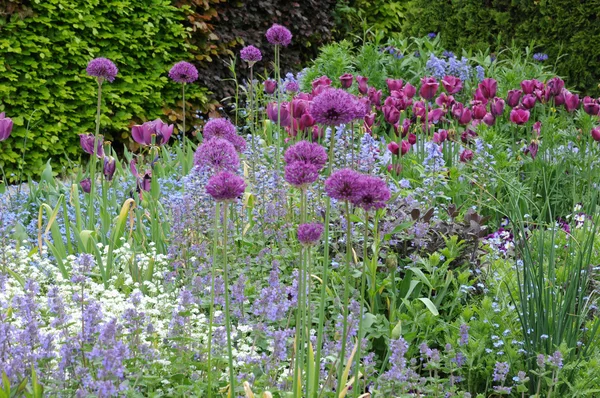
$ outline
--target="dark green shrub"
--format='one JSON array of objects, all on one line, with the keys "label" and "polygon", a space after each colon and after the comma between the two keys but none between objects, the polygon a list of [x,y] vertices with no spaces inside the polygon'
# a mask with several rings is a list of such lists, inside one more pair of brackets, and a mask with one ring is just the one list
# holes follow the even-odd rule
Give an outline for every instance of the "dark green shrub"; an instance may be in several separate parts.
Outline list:
[{"label": "dark green shrub", "polygon": [[[0,110],[14,119],[15,127],[11,138],[0,145],[0,166],[4,167],[9,180],[15,180],[20,161],[28,118],[33,114],[25,152],[24,174],[39,174],[48,158],[65,165],[67,158],[78,158],[81,153],[77,134],[94,131],[97,86],[93,78],[86,76],[85,69],[88,61],[95,57],[104,56],[114,61],[120,71],[114,83],[103,85],[103,103],[101,131],[107,139],[127,144],[130,140],[130,127],[133,123],[163,116],[168,113],[168,108],[180,109],[181,86],[170,81],[167,75],[169,68],[177,61],[190,58],[189,47],[186,43],[187,31],[183,24],[186,15],[167,0],[141,0],[75,2],[67,0],[50,0],[29,2],[11,2],[13,14],[0,16]],[[186,96],[192,108],[198,108],[206,102],[205,90],[190,84]]]}]

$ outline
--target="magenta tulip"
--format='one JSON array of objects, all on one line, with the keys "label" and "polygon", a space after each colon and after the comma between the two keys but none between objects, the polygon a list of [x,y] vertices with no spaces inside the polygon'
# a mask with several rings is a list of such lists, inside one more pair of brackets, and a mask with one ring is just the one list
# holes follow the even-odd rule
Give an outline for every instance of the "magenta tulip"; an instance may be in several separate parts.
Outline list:
[{"label": "magenta tulip", "polygon": [[345,89],[350,88],[352,85],[354,79],[353,75],[349,73],[344,73],[346,74],[341,75],[339,79],[341,84],[341,87]]},{"label": "magenta tulip", "polygon": [[275,91],[277,87],[277,82],[273,80],[269,79],[264,81],[264,87],[266,94],[273,94]]},{"label": "magenta tulip", "polygon": [[472,117],[477,120],[481,120],[486,115],[487,111],[486,106],[482,104],[478,101],[473,101],[472,109]]},{"label": "magenta tulip", "polygon": [[568,112],[572,112],[578,108],[579,106],[579,97],[577,94],[573,94],[568,91],[567,90],[564,94],[565,100],[564,105],[565,107]]},{"label": "magenta tulip", "polygon": [[322,86],[329,87],[331,84],[331,80],[326,76],[322,76],[318,78],[314,80],[313,80],[311,84],[313,89],[315,89],[320,86]]},{"label": "magenta tulip", "polygon": [[428,116],[428,123],[432,123],[437,124],[442,117],[444,116],[445,112],[443,109],[439,108],[434,108],[429,111]]},{"label": "magenta tulip", "polygon": [[[403,140],[401,143],[401,149],[400,147],[401,154],[402,156],[406,155],[409,151],[411,147],[414,143],[412,143],[409,141]],[[416,141],[416,135],[415,137],[415,143]],[[410,141],[410,136],[409,139]]]},{"label": "magenta tulip", "polygon": [[416,143],[417,139],[416,135],[412,133],[409,133],[408,136],[408,142],[410,145],[414,145]]},{"label": "magenta tulip", "polygon": [[154,145],[162,145],[169,140],[173,132],[174,126],[166,124],[160,118],[155,120],[146,122],[141,125],[134,125],[132,128],[132,138],[140,145],[153,145],[153,136],[155,136],[154,141]]},{"label": "magenta tulip", "polygon": [[80,185],[82,189],[85,193],[90,193],[91,191],[91,182],[90,178],[86,178],[80,181]]},{"label": "magenta tulip", "polygon": [[424,118],[425,116],[426,111],[425,110],[425,105],[423,101],[418,101],[414,103],[412,110],[413,110],[413,114],[418,117]]},{"label": "magenta tulip", "polygon": [[270,102],[272,103],[267,104],[266,110],[268,118],[273,122],[277,123],[279,116],[281,126],[288,127],[290,124],[290,117],[289,106],[287,102],[282,102],[280,108],[278,116],[278,104],[274,102]]},{"label": "magenta tulip", "polygon": [[486,125],[491,126],[495,124],[495,116],[491,113],[486,113],[486,114],[482,120]]},{"label": "magenta tulip", "polygon": [[505,107],[505,103],[504,99],[498,97],[494,97],[491,102],[490,105],[490,112],[495,116],[501,115],[503,112]]},{"label": "magenta tulip", "polygon": [[446,75],[442,80],[442,84],[444,88],[450,96],[451,95],[457,93],[463,88],[462,81],[458,78],[454,76]]},{"label": "magenta tulip", "polygon": [[394,155],[398,155],[399,153],[400,147],[397,143],[392,141],[392,142],[389,143],[387,147],[390,152]]},{"label": "magenta tulip", "polygon": [[481,91],[482,95],[487,99],[490,99],[496,96],[497,88],[497,82],[495,79],[491,78],[485,78],[478,86]]},{"label": "magenta tulip", "polygon": [[593,116],[597,116],[600,112],[600,103],[595,99],[591,97],[587,96],[583,98],[583,108],[586,113]]},{"label": "magenta tulip", "polygon": [[473,158],[473,153],[470,149],[466,149],[462,151],[460,155],[460,161],[464,163],[465,163],[472,160]]},{"label": "magenta tulip", "polygon": [[546,85],[546,89],[549,93],[550,95],[555,96],[560,94],[565,86],[564,82],[561,78],[557,77],[552,78],[547,81]]},{"label": "magenta tulip", "polygon": [[96,142],[96,156],[101,159],[104,158],[103,140],[103,136],[98,136],[97,139],[94,135],[90,133],[90,134],[79,134],[80,140],[80,144],[83,150],[90,155],[94,155],[94,142]]},{"label": "magenta tulip", "polygon": [[378,90],[374,87],[369,87],[368,90],[368,98],[372,105],[379,106],[381,105],[381,101],[382,91]]},{"label": "magenta tulip", "polygon": [[421,97],[427,100],[430,100],[434,98],[439,86],[439,84],[434,77],[425,77],[421,79],[421,87],[419,93]]},{"label": "magenta tulip", "polygon": [[400,112],[394,107],[388,106],[384,106],[383,109],[384,117],[386,121],[387,122],[393,125],[397,123],[399,121],[400,117]]},{"label": "magenta tulip", "polygon": [[525,109],[515,108],[511,111],[510,116],[510,121],[518,125],[522,125],[526,123],[529,119],[530,115],[530,112]]},{"label": "magenta tulip", "polygon": [[368,90],[368,84],[367,86],[368,79],[367,77],[361,76],[356,76],[356,80],[358,83],[358,88],[360,93],[364,95],[367,94]]},{"label": "magenta tulip", "polygon": [[510,107],[514,107],[518,105],[522,94],[522,90],[509,90],[508,92],[507,99],[507,103]]},{"label": "magenta tulip", "polygon": [[1,112],[3,113],[0,113],[0,141],[3,141],[7,139],[11,134],[13,127],[13,120],[10,118],[5,117],[5,112]]},{"label": "magenta tulip", "polygon": [[112,179],[116,170],[116,160],[111,156],[105,156],[104,159],[103,169],[103,173],[105,177],[108,181],[112,181]]},{"label": "magenta tulip", "polygon": [[600,126],[597,126],[591,130],[591,134],[593,139],[598,142],[599,140],[600,142]]},{"label": "magenta tulip", "polygon": [[531,109],[535,106],[537,99],[534,94],[526,94],[522,99],[522,105],[527,109]]},{"label": "magenta tulip", "polygon": [[400,91],[402,88],[404,83],[402,79],[392,79],[388,78],[387,80],[386,78],[386,83],[390,92],[395,91]]},{"label": "magenta tulip", "polygon": [[416,93],[416,89],[412,84],[408,83],[404,86],[403,91],[406,97],[411,98],[413,98],[414,97]]}]

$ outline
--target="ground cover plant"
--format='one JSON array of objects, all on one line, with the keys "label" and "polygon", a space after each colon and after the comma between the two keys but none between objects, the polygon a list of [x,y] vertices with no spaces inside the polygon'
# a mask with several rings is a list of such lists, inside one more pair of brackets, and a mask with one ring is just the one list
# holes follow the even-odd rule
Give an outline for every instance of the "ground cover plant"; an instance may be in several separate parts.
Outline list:
[{"label": "ground cover plant", "polygon": [[[265,34],[274,54],[272,75],[253,70],[264,54],[251,44],[242,50],[237,61],[249,67],[249,81],[239,81],[233,115],[209,119],[196,143],[179,136],[176,127],[159,118],[131,127],[131,137],[141,148],[120,158],[101,134],[103,91],[120,77],[114,62],[105,58],[91,59],[86,70],[90,86],[97,88],[95,133],[79,135],[81,147],[90,161],[75,174],[57,180],[49,163],[38,181],[0,188],[0,397],[26,396],[379,397],[575,397],[594,396],[600,392],[597,295],[599,262],[597,165],[600,99],[578,96],[527,50],[515,49],[498,54],[457,55],[441,47],[436,37],[386,41],[376,36],[355,47],[346,41],[325,46],[310,67],[301,71],[281,71],[278,60],[294,38],[286,27],[274,24]],[[184,92],[199,76],[193,65],[183,61],[163,72]],[[13,115],[0,115],[0,149],[11,137]]]}]

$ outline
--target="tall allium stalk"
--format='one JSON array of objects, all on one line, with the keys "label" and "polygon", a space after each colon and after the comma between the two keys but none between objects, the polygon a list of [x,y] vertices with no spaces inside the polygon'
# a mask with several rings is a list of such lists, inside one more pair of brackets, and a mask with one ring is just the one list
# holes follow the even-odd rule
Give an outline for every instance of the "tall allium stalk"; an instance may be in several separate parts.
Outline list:
[{"label": "tall allium stalk", "polygon": [[[192,83],[198,79],[198,72],[195,66],[190,63],[184,61],[180,61],[171,68],[169,72],[169,77],[177,83],[182,84],[182,125],[181,144],[183,148],[187,165],[188,155],[187,145],[185,141],[186,137],[186,110],[185,89],[186,83]],[[188,171],[186,166],[184,172]]]},{"label": "tall allium stalk", "polygon": [[208,358],[207,364],[208,368],[207,374],[208,378],[208,394],[209,398],[212,397],[213,390],[212,389],[212,332],[214,317],[214,300],[215,276],[218,252],[218,232],[220,213],[220,202],[216,202],[215,213],[213,225],[213,244],[212,253],[211,276],[211,295],[210,300],[209,321],[208,344],[208,350],[207,354]]},{"label": "tall allium stalk", "polygon": [[[279,87],[280,79],[280,46],[287,46],[291,43],[292,35],[290,31],[282,25],[275,24],[267,30],[266,37],[270,44],[274,45],[275,60],[274,63],[276,77],[276,81]],[[277,105],[278,109],[277,128],[276,159],[276,171],[279,175],[281,147],[282,136],[281,131],[281,90],[278,86],[277,91]]]},{"label": "tall allium stalk", "polygon": [[[254,100],[254,88],[253,67],[255,63],[262,60],[262,55],[259,49],[253,46],[246,46],[240,52],[241,59],[248,63],[250,75],[248,86],[248,91],[249,111],[248,116],[250,129],[252,136],[253,153],[256,153],[255,125]],[[255,170],[255,158],[252,156],[252,162],[253,170]],[[254,184],[257,181],[253,181]]]},{"label": "tall allium stalk", "polygon": [[225,318],[227,337],[228,363],[229,364],[230,392],[229,396],[235,397],[235,374],[233,366],[233,361],[231,333],[230,307],[228,266],[227,251],[228,223],[228,206],[232,204],[243,194],[246,187],[244,180],[240,177],[227,171],[222,171],[210,178],[206,186],[207,193],[213,197],[218,202],[224,202],[223,231],[223,253],[222,258],[223,264],[225,299]]},{"label": "tall allium stalk", "polygon": [[99,155],[99,151],[98,147],[102,145],[100,137],[100,122],[102,98],[102,85],[104,81],[113,82],[119,70],[114,63],[106,58],[95,58],[88,63],[86,70],[87,74],[96,78],[98,86],[96,121],[96,126],[93,144],[93,153],[91,158],[89,171],[91,183],[88,201],[88,229],[95,230],[94,194],[95,190],[97,158]]}]

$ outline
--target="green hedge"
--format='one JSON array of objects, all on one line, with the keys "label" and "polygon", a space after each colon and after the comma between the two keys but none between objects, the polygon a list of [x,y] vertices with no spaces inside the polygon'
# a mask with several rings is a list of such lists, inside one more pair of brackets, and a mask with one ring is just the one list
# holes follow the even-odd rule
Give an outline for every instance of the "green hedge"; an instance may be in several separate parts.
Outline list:
[{"label": "green hedge", "polygon": [[433,32],[438,33],[444,46],[449,50],[459,53],[461,49],[474,50],[484,50],[488,48],[495,52],[514,46],[521,48],[535,44],[535,51],[548,54],[547,63],[555,64],[557,72],[566,79],[568,86],[590,94],[599,94],[598,84],[600,79],[600,47],[595,44],[600,41],[600,0],[408,0],[343,0],[338,5],[339,29],[361,37],[365,28],[370,27],[389,36],[400,33],[404,37],[416,36],[421,37]]},{"label": "green hedge", "polygon": [[[168,108],[180,109],[180,86],[170,81],[166,75],[174,62],[191,57],[187,42],[188,33],[183,24],[186,14],[166,0],[93,0],[84,2],[69,0],[16,1],[19,6],[10,16],[0,16],[0,111],[13,118],[15,126],[11,138],[0,144],[0,166],[4,167],[8,179],[14,181],[20,162],[28,119],[33,112],[25,153],[24,174],[39,174],[48,158],[67,166],[66,159],[77,160],[81,155],[78,138],[79,133],[94,132],[97,86],[94,79],[86,75],[85,69],[89,60],[102,56],[113,60],[120,71],[114,83],[103,84],[103,107],[100,131],[110,140],[128,143],[132,124],[168,114]],[[193,85],[186,90],[186,97],[193,107],[199,107],[206,102],[205,90]]]}]

